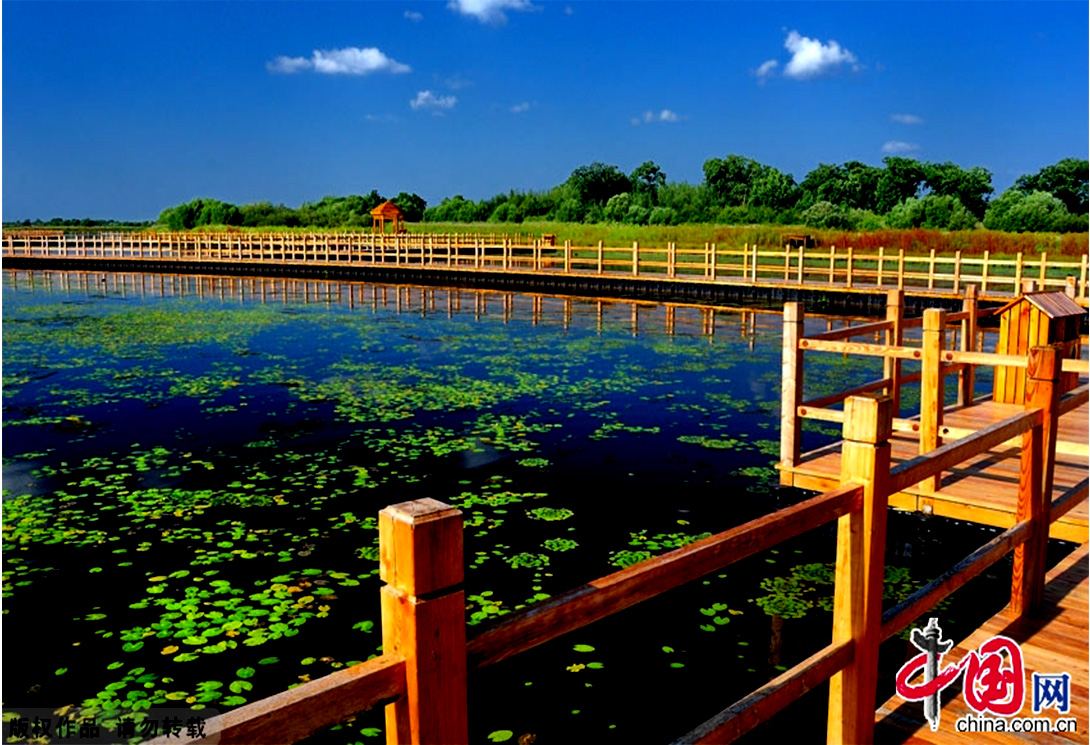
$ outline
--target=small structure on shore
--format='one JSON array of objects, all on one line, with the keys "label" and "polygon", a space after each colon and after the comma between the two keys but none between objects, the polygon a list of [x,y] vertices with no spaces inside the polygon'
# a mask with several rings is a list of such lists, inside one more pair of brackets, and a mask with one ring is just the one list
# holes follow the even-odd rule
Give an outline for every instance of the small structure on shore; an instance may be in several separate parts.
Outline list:
[{"label": "small structure on shore", "polygon": [[402,233],[406,232],[404,225],[404,215],[402,210],[395,204],[391,201],[387,200],[370,211],[372,219],[372,232],[384,233],[387,221],[392,224],[394,233]]},{"label": "small structure on shore", "polygon": [[[1086,311],[1063,292],[1032,292],[1011,301],[997,311],[1000,318],[1000,335],[995,352],[999,354],[1024,356],[1034,347],[1062,343],[1064,348],[1061,358],[1079,359],[1081,350],[1080,326]],[[993,395],[996,402],[1024,404],[1026,395],[1025,368],[996,366]],[[1078,373],[1063,373],[1061,380],[1061,394],[1078,386]]]}]

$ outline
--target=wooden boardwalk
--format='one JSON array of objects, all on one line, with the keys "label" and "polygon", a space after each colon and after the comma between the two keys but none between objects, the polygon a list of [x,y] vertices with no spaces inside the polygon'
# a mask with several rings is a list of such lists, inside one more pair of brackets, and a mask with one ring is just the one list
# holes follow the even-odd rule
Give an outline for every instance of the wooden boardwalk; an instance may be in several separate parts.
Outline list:
[{"label": "wooden boardwalk", "polygon": [[713,244],[680,247],[671,241],[664,246],[603,246],[557,245],[527,236],[434,234],[316,233],[112,233],[88,235],[14,230],[3,232],[0,254],[13,265],[40,265],[55,262],[114,270],[125,265],[179,271],[233,271],[246,264],[254,271],[270,270],[357,272],[396,271],[401,277],[415,274],[501,276],[522,282],[582,283],[614,288],[619,281],[637,287],[660,282],[680,288],[746,286],[782,293],[846,293],[864,296],[896,287],[918,297],[955,298],[970,284],[978,286],[981,300],[1004,301],[1016,296],[1025,281],[1034,280],[1040,288],[1065,291],[1084,307],[1090,302],[1090,262],[1085,254],[1076,261],[1018,254],[1012,259],[979,256],[906,254],[903,249],[859,252],[850,247],[806,248],[749,245],[726,247]]},{"label": "wooden boardwalk", "polygon": [[[875,742],[890,745],[969,745],[979,743],[1037,743],[1041,745],[1078,742],[1085,743],[1090,725],[1088,694],[1090,683],[1090,655],[1088,651],[1088,599],[1090,592],[1088,573],[1089,544],[1083,543],[1047,574],[1042,613],[1021,621],[1013,620],[1007,610],[1000,612],[944,656],[943,665],[960,660],[971,650],[977,650],[983,642],[996,635],[1007,636],[1020,644],[1026,675],[1026,690],[1023,708],[1017,717],[1044,716],[1051,720],[1073,717],[1077,724],[1077,732],[1036,732],[1032,733],[958,732],[956,722],[961,717],[975,714],[967,707],[961,689],[961,678],[943,692],[939,729],[934,732],[923,717],[923,702],[908,702],[895,695],[878,710],[876,717]],[[1051,707],[1038,715],[1032,714],[1032,672],[1047,674],[1070,673],[1071,708],[1069,713],[1061,714]]]},{"label": "wooden boardwalk", "polygon": [[[976,456],[944,472],[939,490],[931,494],[917,485],[890,496],[890,506],[1006,528],[1015,525],[1020,462],[1020,443],[1013,442]],[[1090,460],[1087,456],[1090,405],[1085,404],[1061,417],[1052,502],[1072,492],[1086,489]],[[840,484],[841,462],[841,441],[802,455],[801,461],[789,469],[794,486],[823,491]],[[970,407],[948,409],[945,413],[945,426],[971,430],[980,430],[1024,411],[1025,407],[988,401],[979,401]],[[1051,525],[1050,537],[1082,543],[1089,540],[1088,523],[1090,508],[1085,500]],[[919,456],[919,434],[910,432],[895,432],[891,440],[893,465],[903,463]]]}]

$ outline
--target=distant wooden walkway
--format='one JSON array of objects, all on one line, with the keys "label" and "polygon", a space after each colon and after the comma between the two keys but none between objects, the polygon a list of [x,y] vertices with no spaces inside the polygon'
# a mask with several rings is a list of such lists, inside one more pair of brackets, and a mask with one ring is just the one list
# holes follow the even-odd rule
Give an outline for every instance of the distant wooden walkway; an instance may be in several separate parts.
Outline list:
[{"label": "distant wooden walkway", "polygon": [[[966,705],[959,681],[943,691],[939,729],[933,732],[924,717],[922,702],[908,702],[895,695],[878,710],[876,717],[875,742],[890,745],[974,745],[980,743],[1035,743],[1045,745],[1087,742],[1090,723],[1088,696],[1090,681],[1090,654],[1088,650],[1088,628],[1090,585],[1088,574],[1089,544],[1083,543],[1049,572],[1046,578],[1041,614],[1018,620],[1005,608],[943,657],[943,665],[961,660],[968,651],[978,649],[983,642],[996,635],[1005,635],[1020,644],[1026,674],[1026,697],[1018,717],[1074,718],[1078,726],[1076,732],[993,733],[957,731],[956,720],[967,715],[976,715]],[[1069,713],[1061,714],[1051,708],[1036,716],[1032,710],[1032,672],[1047,674],[1070,673],[1071,708]]]},{"label": "distant wooden walkway", "polygon": [[730,248],[708,243],[698,247],[645,246],[635,242],[629,246],[575,246],[569,241],[561,245],[520,235],[513,237],[498,234],[252,233],[108,233],[88,235],[15,230],[3,232],[2,256],[9,261],[40,264],[56,260],[88,266],[171,266],[174,271],[208,271],[215,266],[318,267],[365,271],[376,268],[401,272],[470,273],[528,278],[578,278],[582,280],[652,282],[710,286],[741,285],[775,290],[867,294],[894,288],[922,297],[958,297],[968,283],[978,286],[981,300],[1004,301],[1017,295],[1026,280],[1034,280],[1041,289],[1063,290],[1085,307],[1090,299],[1087,255],[1075,261],[1038,256],[996,260],[986,250],[982,256],[943,255],[907,255],[903,250],[862,253],[850,247],[811,248],[746,245]]}]

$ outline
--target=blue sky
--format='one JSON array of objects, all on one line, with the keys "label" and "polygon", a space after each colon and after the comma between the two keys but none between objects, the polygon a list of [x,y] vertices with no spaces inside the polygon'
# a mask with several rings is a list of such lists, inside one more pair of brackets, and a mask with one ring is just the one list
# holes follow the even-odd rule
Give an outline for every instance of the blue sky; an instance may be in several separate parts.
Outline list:
[{"label": "blue sky", "polygon": [[877,165],[887,153],[989,168],[998,194],[1019,176],[1061,159],[1088,155],[1087,2],[599,2],[536,0],[453,0],[449,2],[37,2],[3,1],[2,215],[5,220],[63,217],[155,218],[162,208],[203,195],[239,204],[265,200],[294,206],[332,194],[415,191],[432,204],[457,193],[476,200],[509,190],[545,189],[563,181],[579,165],[601,160],[629,172],[646,159],[657,162],[671,181],[700,182],[705,159],[738,153],[775,166],[801,180],[815,165],[855,159]]}]

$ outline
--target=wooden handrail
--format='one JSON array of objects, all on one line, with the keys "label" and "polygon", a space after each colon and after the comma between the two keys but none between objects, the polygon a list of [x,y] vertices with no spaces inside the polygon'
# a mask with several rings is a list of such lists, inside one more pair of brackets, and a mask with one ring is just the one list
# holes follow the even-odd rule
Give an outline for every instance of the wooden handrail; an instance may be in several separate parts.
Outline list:
[{"label": "wooden handrail", "polygon": [[942,353],[943,360],[947,362],[956,362],[976,365],[1013,367],[1025,369],[1029,364],[1025,355],[1012,355],[952,350],[947,350]]},{"label": "wooden handrail", "polygon": [[724,710],[684,736],[674,741],[673,745],[689,745],[697,743],[729,743],[764,722],[801,696],[827,680],[853,661],[854,642],[850,641],[828,645]]},{"label": "wooden handrail", "polygon": [[817,340],[807,337],[799,340],[798,344],[799,348],[808,351],[824,351],[867,356],[888,357],[913,360],[921,358],[921,350],[917,347],[899,346],[836,341]]},{"label": "wooden handrail", "polygon": [[984,452],[1042,423],[1042,410],[1035,409],[1011,417],[981,430],[968,437],[943,445],[924,455],[919,456],[894,467],[890,473],[890,493],[897,493],[933,475],[960,463],[968,458]]},{"label": "wooden handrail", "polygon": [[893,328],[893,321],[883,321],[864,324],[837,329],[825,332],[813,336],[805,337],[809,340],[825,340],[830,341],[870,334]]},{"label": "wooden handrail", "polygon": [[862,490],[859,485],[849,484],[654,558],[626,568],[507,616],[468,640],[469,669],[479,669],[500,661],[712,572],[826,523],[858,507]]},{"label": "wooden handrail", "polygon": [[1077,484],[1069,489],[1062,495],[1053,502],[1050,511],[1049,522],[1053,523],[1087,498],[1090,487],[1090,479],[1084,479]]},{"label": "wooden handrail", "polygon": [[1061,364],[1061,368],[1063,372],[1077,373],[1081,375],[1090,374],[1090,361],[1079,359],[1068,358],[1063,360]]},{"label": "wooden handrail", "polygon": [[403,695],[406,689],[405,660],[395,655],[387,654],[305,683],[207,720],[204,725],[205,735],[201,738],[176,737],[164,735],[151,741],[147,745],[205,745],[210,742],[217,742],[221,745],[250,745],[257,743],[272,745],[287,745],[308,737],[324,727],[334,725],[356,714]]},{"label": "wooden handrail", "polygon": [[883,378],[883,379],[872,381],[859,386],[836,393],[802,402],[799,406],[800,410],[804,407],[816,408],[820,408],[840,402],[852,395],[859,395],[888,387],[892,384],[891,378]]},{"label": "wooden handrail", "polygon": [[1083,384],[1083,385],[1060,396],[1057,407],[1059,416],[1071,411],[1090,401],[1090,384]]},{"label": "wooden handrail", "polygon": [[997,536],[973,552],[892,608],[883,613],[881,636],[884,640],[900,632],[916,619],[975,577],[1004,557],[1017,546],[1025,542],[1029,535],[1030,522],[1023,521]]}]

